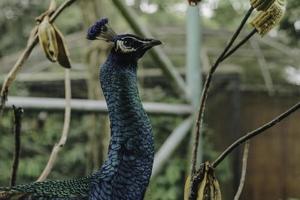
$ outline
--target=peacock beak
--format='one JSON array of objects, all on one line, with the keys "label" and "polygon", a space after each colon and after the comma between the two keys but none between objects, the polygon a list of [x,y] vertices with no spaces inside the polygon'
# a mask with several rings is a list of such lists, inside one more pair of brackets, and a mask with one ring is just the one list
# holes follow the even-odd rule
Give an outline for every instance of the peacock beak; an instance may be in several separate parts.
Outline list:
[{"label": "peacock beak", "polygon": [[146,39],[144,40],[143,49],[147,50],[155,46],[157,46],[161,44],[162,44],[162,42],[158,40],[154,39]]},{"label": "peacock beak", "polygon": [[153,39],[150,39],[149,44],[149,46],[153,47],[156,46],[160,45],[163,43],[159,40]]},{"label": "peacock beak", "polygon": [[143,41],[141,46],[140,46],[138,51],[137,52],[137,58],[141,58],[145,53],[146,52],[153,47],[158,45],[162,44],[162,42],[158,40],[154,39],[145,39],[141,40]]}]

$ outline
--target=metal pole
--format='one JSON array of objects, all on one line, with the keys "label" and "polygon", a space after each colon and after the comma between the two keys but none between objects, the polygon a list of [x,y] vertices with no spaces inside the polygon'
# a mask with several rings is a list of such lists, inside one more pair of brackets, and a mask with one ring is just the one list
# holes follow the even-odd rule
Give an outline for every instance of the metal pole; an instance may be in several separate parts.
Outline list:
[{"label": "metal pole", "polygon": [[[193,106],[196,111],[199,105],[199,101],[201,93],[202,78],[201,71],[201,64],[200,60],[201,50],[200,45],[201,47],[201,21],[199,11],[199,6],[189,6],[187,10],[186,37],[187,47],[186,54],[187,52],[186,61],[186,68],[187,90]],[[198,153],[198,161],[197,166],[202,160],[202,155],[201,140],[200,142],[200,147]],[[202,140],[202,138],[199,139]]]},{"label": "metal pole", "polygon": [[[17,97],[9,96],[7,102],[6,107],[10,107],[14,105],[18,107],[21,107],[26,110],[40,110],[57,111],[64,110],[65,106],[65,99],[57,98],[49,98],[27,97]],[[190,115],[193,111],[192,106],[184,104],[168,104],[164,103],[145,102],[143,105],[147,113],[151,114],[166,115]],[[103,113],[107,113],[107,106],[105,101],[97,100],[71,99],[71,105],[72,111],[85,112]]]}]

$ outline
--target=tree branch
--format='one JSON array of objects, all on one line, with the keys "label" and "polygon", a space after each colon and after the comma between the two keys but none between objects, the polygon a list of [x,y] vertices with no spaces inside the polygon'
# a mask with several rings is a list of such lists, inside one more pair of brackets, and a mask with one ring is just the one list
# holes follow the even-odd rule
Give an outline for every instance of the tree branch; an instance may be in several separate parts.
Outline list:
[{"label": "tree branch", "polygon": [[[23,65],[30,55],[33,49],[38,42],[37,30],[37,26],[33,28],[33,30],[31,36],[29,37],[27,45],[23,52],[20,56],[15,64],[6,77],[1,90],[0,97],[1,95],[0,110],[0,115],[1,115],[5,106],[6,101],[9,90],[9,88],[13,82],[16,78],[17,74],[21,69]],[[61,4],[59,8],[52,14],[50,18],[50,22],[53,22],[59,15],[62,11],[76,1],[77,0],[67,0],[62,4]]]},{"label": "tree branch", "polygon": [[54,145],[50,156],[47,164],[37,181],[44,181],[50,173],[54,165],[57,158],[58,153],[65,144],[68,136],[69,129],[71,117],[71,88],[70,73],[70,69],[65,69],[65,97],[66,103],[65,108],[64,123],[62,132],[61,137],[58,143]]},{"label": "tree branch", "polygon": [[248,133],[242,137],[241,137],[238,139],[233,143],[212,163],[212,167],[215,168],[229,155],[232,151],[240,145],[254,137],[262,133],[268,129],[274,126],[281,121],[296,111],[300,108],[300,102],[299,102],[293,106],[285,112],[275,118],[269,122],[258,128]]},{"label": "tree branch", "polygon": [[244,186],[246,174],[247,166],[248,157],[249,153],[249,150],[250,144],[248,140],[245,145],[243,154],[242,163],[242,169],[240,181],[238,189],[236,194],[234,198],[234,200],[239,200]]},{"label": "tree branch", "polygon": [[23,110],[22,108],[18,108],[14,106],[13,105],[14,117],[14,132],[13,132],[15,139],[15,146],[13,162],[12,169],[10,184],[11,188],[13,186],[15,186],[16,182],[17,175],[19,163],[20,150],[21,142],[20,136],[22,119]]},{"label": "tree branch", "polygon": [[243,39],[235,46],[228,52],[227,51],[226,55],[223,56],[223,58],[221,58],[221,62],[228,58],[230,56],[243,45],[256,33],[258,32],[256,31],[258,30],[254,29],[247,35],[246,35],[244,39]]},{"label": "tree branch", "polygon": [[192,156],[192,163],[191,176],[192,178],[195,173],[196,169],[197,157],[197,153],[199,144],[199,140],[202,128],[204,113],[207,98],[210,85],[211,81],[212,81],[212,77],[215,71],[221,62],[225,60],[226,58],[227,53],[230,49],[240,33],[254,9],[252,6],[248,11],[237,29],[233,35],[231,39],[223,51],[217,59],[215,63],[211,68],[206,78],[202,94],[200,101],[200,107],[197,118],[196,122],[196,126],[194,142]]}]

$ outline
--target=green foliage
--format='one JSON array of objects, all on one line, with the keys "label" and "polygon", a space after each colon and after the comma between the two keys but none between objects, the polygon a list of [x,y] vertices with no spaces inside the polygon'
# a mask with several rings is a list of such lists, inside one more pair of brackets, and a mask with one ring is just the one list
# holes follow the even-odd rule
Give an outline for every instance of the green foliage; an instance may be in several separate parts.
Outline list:
[{"label": "green foliage", "polygon": [[[183,199],[183,191],[185,179],[185,174],[189,160],[186,156],[186,152],[189,151],[189,142],[188,138],[183,141],[181,145],[186,148],[179,148],[174,152],[172,157],[167,161],[163,170],[151,181],[149,189],[148,188],[146,199],[153,200],[158,200],[163,198],[165,200]],[[151,117],[151,121],[153,125],[155,137],[155,149],[158,150],[165,140],[177,125],[178,125],[182,122],[182,118],[178,117]]]},{"label": "green foliage", "polygon": [[146,199],[153,200],[160,200],[163,198],[164,200],[168,200],[183,199],[183,187],[185,180],[184,176],[186,168],[186,161],[188,161],[184,158],[180,158],[175,158],[171,159],[167,162],[165,170],[158,176],[152,180],[147,194]]},{"label": "green foliage", "polygon": [[[0,48],[0,57],[4,54],[10,53],[24,46],[26,43],[27,38],[32,28],[35,24],[34,18],[38,16],[39,14],[43,12],[46,7],[46,1],[37,1],[39,0],[29,1],[9,0],[2,0],[0,4],[0,27],[1,33]],[[23,16],[26,15],[26,17]]]},{"label": "green foliage", "polygon": [[[62,127],[63,119],[63,114],[57,114],[49,113],[47,119],[43,122],[39,122],[38,117],[38,113],[28,113],[25,111],[22,126],[21,139],[22,143],[21,148],[21,153],[19,170],[18,183],[22,183],[34,181],[39,176],[46,164],[53,146],[58,140],[60,136]],[[64,146],[63,151],[59,154],[59,158],[56,163],[53,172],[55,172],[49,177],[53,179],[56,178],[61,179],[64,177],[83,176],[82,171],[85,171],[86,153],[85,149],[86,141],[85,133],[79,121],[81,121],[81,115],[72,117],[71,129],[67,144]],[[0,177],[0,185],[7,185],[10,177],[10,173],[13,150],[13,135],[10,133],[12,124],[11,113],[8,112],[9,116],[5,113],[7,117],[3,117],[0,123],[0,129],[2,134],[0,136],[0,144],[1,148],[0,155],[1,159],[0,166],[1,170]]]},{"label": "green foliage", "polygon": [[[213,161],[219,156],[221,152],[217,151],[214,146],[214,139],[215,135],[213,130],[206,127],[205,128],[204,132],[203,149],[203,160],[206,161]],[[218,181],[221,182],[227,182],[232,179],[233,174],[232,173],[230,164],[231,162],[230,157],[229,159],[225,159],[216,169],[216,173]]]}]

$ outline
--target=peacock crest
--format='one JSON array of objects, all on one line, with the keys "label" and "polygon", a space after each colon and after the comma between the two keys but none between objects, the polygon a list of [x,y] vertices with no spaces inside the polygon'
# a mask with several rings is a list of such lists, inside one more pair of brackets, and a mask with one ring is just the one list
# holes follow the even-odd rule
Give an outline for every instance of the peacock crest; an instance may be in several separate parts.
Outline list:
[{"label": "peacock crest", "polygon": [[98,39],[99,40],[104,40],[108,42],[111,41],[113,41],[113,38],[117,35],[109,25],[109,21],[108,18],[102,18],[94,23],[88,30],[87,35],[87,39],[90,40],[94,40]]}]

